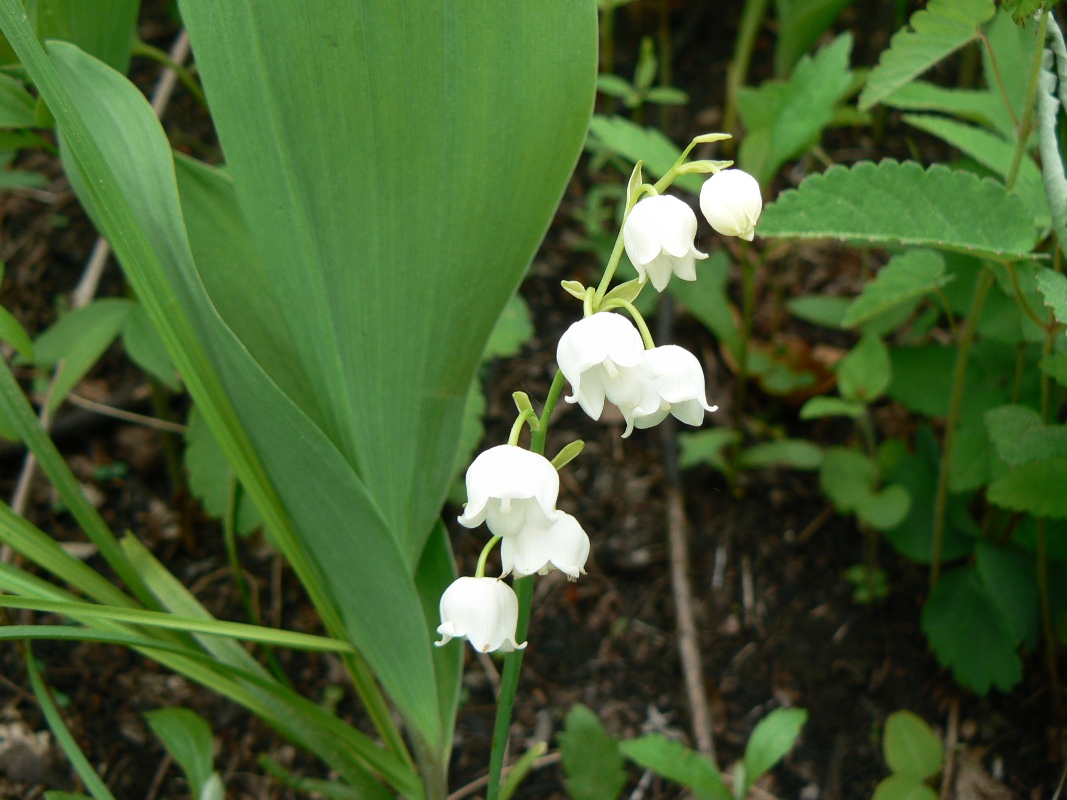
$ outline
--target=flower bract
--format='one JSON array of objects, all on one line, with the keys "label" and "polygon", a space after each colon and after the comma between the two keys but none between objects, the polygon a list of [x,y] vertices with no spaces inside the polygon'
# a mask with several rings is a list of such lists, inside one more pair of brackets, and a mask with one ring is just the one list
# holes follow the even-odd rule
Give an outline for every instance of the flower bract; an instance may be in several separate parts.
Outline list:
[{"label": "flower bract", "polygon": [[618,406],[627,422],[627,436],[632,427],[633,411],[648,399],[645,381],[650,375],[645,359],[645,350],[640,334],[630,321],[618,314],[599,312],[574,323],[561,337],[557,350],[557,360],[560,370],[572,386],[573,393],[564,399],[570,403],[578,403],[593,420],[600,419],[606,399]]},{"label": "flower bract", "polygon": [[500,651],[505,652],[526,648],[526,643],[518,644],[515,640],[518,612],[518,599],[513,589],[500,579],[483,577],[461,577],[454,581],[445,591],[440,600],[440,616],[442,621],[436,630],[443,638],[434,644],[441,647],[453,638],[467,637],[475,649],[481,652]]},{"label": "flower bract", "polygon": [[493,447],[481,453],[468,468],[466,476],[467,503],[463,513],[458,519],[459,523],[472,529],[485,522],[494,535],[505,537],[517,534],[527,525],[545,526],[555,521],[559,513],[555,508],[559,490],[559,477],[550,461],[543,456],[516,446],[506,444]]},{"label": "flower bract", "polygon": [[762,197],[759,184],[754,177],[738,169],[727,169],[713,175],[705,181],[700,192],[700,209],[714,230],[725,236],[736,236],[748,241],[753,241],[754,229],[762,210]]},{"label": "flower bract", "polygon": [[654,374],[647,384],[656,397],[653,402],[643,404],[635,413],[634,425],[639,428],[652,427],[660,422],[670,413],[684,423],[696,426],[702,424],[705,412],[714,411],[718,407],[707,405],[704,372],[696,356],[677,345],[664,345],[645,352],[646,362]]},{"label": "flower bract", "polygon": [[574,517],[561,511],[556,522],[544,528],[526,527],[519,535],[503,539],[501,546],[501,559],[505,574],[512,573],[519,578],[534,574],[545,574],[552,568],[559,569],[573,581],[585,572],[584,568],[590,552],[590,544],[588,536]]},{"label": "flower bract", "polygon": [[696,281],[695,260],[708,258],[706,254],[699,251],[693,246],[697,228],[697,219],[689,205],[673,196],[659,195],[640,200],[629,213],[623,225],[623,239],[626,252],[637,271],[641,281],[650,280],[657,291],[664,291],[672,275],[688,281]]}]

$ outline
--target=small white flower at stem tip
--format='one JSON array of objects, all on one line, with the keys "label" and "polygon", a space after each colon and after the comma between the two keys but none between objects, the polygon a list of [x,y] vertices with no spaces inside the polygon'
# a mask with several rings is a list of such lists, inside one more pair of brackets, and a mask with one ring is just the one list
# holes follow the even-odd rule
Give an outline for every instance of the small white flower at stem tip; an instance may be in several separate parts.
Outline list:
[{"label": "small white flower at stem tip", "polygon": [[552,567],[566,574],[569,580],[574,581],[585,572],[585,565],[590,552],[590,544],[588,536],[574,517],[561,511],[559,519],[551,525],[544,528],[529,526],[516,536],[503,539],[501,543],[501,560],[505,575],[513,572],[517,579],[534,574],[546,574]]},{"label": "small white flower at stem tip", "polygon": [[493,651],[508,652],[526,647],[527,643],[518,644],[515,639],[518,616],[518,599],[513,589],[500,579],[483,577],[460,577],[446,589],[441,598],[439,609],[442,622],[437,631],[443,638],[434,644],[441,647],[453,638],[467,638],[475,649],[483,653]]},{"label": "small white flower at stem tip", "polygon": [[725,236],[736,236],[747,241],[753,241],[755,227],[762,210],[762,197],[759,184],[754,177],[738,169],[727,169],[712,175],[703,185],[700,192],[700,209],[714,230]]},{"label": "small white flower at stem tip", "polygon": [[577,403],[593,420],[599,420],[606,400],[618,406],[627,423],[627,432],[632,429],[633,410],[640,406],[646,395],[644,381],[651,375],[646,364],[644,344],[635,326],[620,314],[599,312],[572,324],[560,339],[557,350],[557,362],[562,373],[572,386],[573,394],[564,398],[569,403]]},{"label": "small white flower at stem tip", "polygon": [[467,505],[457,522],[469,528],[475,528],[484,521],[493,534],[505,538],[516,534],[527,525],[544,526],[554,522],[560,513],[555,508],[559,490],[559,476],[551,462],[543,456],[517,446],[504,444],[496,446],[479,454],[466,472]]},{"label": "small white flower at stem tip", "polygon": [[651,403],[644,404],[635,413],[635,428],[648,428],[658,424],[670,414],[686,424],[698,426],[703,423],[705,412],[714,412],[718,407],[707,404],[705,379],[702,367],[695,355],[677,345],[665,345],[646,351],[646,362],[656,376],[647,382],[655,398]]},{"label": "small white flower at stem tip", "polygon": [[694,212],[686,203],[675,197],[667,195],[659,195],[639,200],[625,220],[622,233],[625,250],[638,273],[640,281],[650,280],[657,291],[664,291],[673,274],[686,281],[696,281],[695,260],[709,257],[695,248],[694,242],[697,230],[697,220]]}]

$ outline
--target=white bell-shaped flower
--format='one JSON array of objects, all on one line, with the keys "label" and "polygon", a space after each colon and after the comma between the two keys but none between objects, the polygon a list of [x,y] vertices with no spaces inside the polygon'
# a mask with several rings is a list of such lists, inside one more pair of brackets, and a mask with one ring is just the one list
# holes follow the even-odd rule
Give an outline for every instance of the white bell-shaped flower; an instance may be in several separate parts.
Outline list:
[{"label": "white bell-shaped flower", "polygon": [[590,552],[589,538],[577,520],[567,513],[560,511],[558,520],[547,528],[526,527],[519,535],[503,539],[501,543],[501,557],[504,573],[513,573],[518,578],[534,574],[545,574],[552,568],[560,569],[572,582],[585,572],[585,565]]},{"label": "white bell-shaped flower", "polygon": [[656,290],[663,292],[673,274],[686,281],[696,281],[695,260],[709,257],[695,248],[694,241],[697,229],[697,220],[693,211],[686,203],[675,197],[667,195],[657,195],[640,200],[630,212],[623,225],[623,241],[627,255],[637,271],[641,282],[650,279]]},{"label": "white bell-shaped flower", "polygon": [[577,402],[592,419],[599,420],[606,400],[612,402],[621,410],[627,423],[627,435],[632,428],[633,412],[648,398],[644,383],[651,375],[645,362],[645,351],[641,337],[635,326],[623,316],[613,313],[599,312],[574,323],[561,337],[557,350],[557,362],[562,373],[571,384],[574,393],[564,399],[571,404]]},{"label": "white bell-shaped flower", "polygon": [[725,236],[737,236],[748,241],[753,241],[754,229],[762,210],[762,197],[759,184],[754,177],[738,169],[727,169],[712,175],[702,186],[699,201],[701,210],[714,230]]},{"label": "white bell-shaped flower", "polygon": [[467,637],[475,649],[481,652],[499,651],[506,652],[527,647],[525,642],[519,645],[515,640],[518,615],[518,599],[513,589],[499,579],[483,577],[460,577],[445,590],[440,601],[441,624],[436,631],[443,636],[435,645],[442,646],[454,638]]},{"label": "white bell-shaped flower", "polygon": [[647,384],[656,397],[652,402],[643,404],[635,413],[634,425],[638,428],[649,428],[661,422],[669,413],[686,424],[697,426],[703,423],[705,412],[715,411],[718,407],[707,405],[704,372],[696,356],[677,345],[664,345],[646,351],[646,362],[655,375]]},{"label": "white bell-shaped flower", "polygon": [[545,526],[555,521],[560,513],[555,508],[559,490],[559,477],[551,462],[543,456],[519,447],[505,444],[493,447],[479,454],[467,470],[466,477],[467,503],[463,513],[458,519],[459,523],[472,529],[485,522],[494,535],[505,537],[515,535],[527,525]]}]

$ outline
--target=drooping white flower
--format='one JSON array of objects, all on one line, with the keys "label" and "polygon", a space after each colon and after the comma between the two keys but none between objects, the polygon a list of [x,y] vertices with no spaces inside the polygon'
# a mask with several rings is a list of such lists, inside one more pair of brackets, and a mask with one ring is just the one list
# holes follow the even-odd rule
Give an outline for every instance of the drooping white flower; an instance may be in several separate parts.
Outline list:
[{"label": "drooping white flower", "polygon": [[467,637],[475,649],[483,653],[498,650],[504,652],[525,648],[527,643],[518,644],[515,640],[518,612],[518,599],[513,589],[499,579],[483,577],[461,577],[452,583],[441,597],[439,610],[442,623],[436,630],[443,638],[434,644],[441,647],[453,638]]},{"label": "drooping white flower", "polygon": [[560,513],[555,508],[559,490],[559,477],[551,462],[543,456],[519,447],[505,444],[496,446],[481,453],[468,468],[466,476],[467,503],[463,513],[458,519],[459,523],[469,528],[475,528],[484,521],[494,535],[505,537],[515,535],[527,525],[545,526],[555,521]]},{"label": "drooping white flower", "polygon": [[641,337],[635,326],[623,316],[613,313],[599,312],[574,323],[561,337],[557,350],[557,362],[562,373],[571,384],[574,393],[564,399],[570,403],[578,403],[593,420],[600,419],[606,399],[619,407],[627,423],[626,437],[632,429],[634,410],[649,399],[644,381],[651,375],[645,362],[645,351]]},{"label": "drooping white flower", "polygon": [[707,402],[704,373],[698,360],[692,353],[677,345],[664,345],[646,351],[646,362],[655,375],[646,383],[657,399],[652,402],[643,404],[635,413],[634,425],[638,428],[652,427],[660,422],[670,413],[686,424],[697,426],[702,424],[705,412],[715,411],[718,406],[709,406]]},{"label": "drooping white flower", "polygon": [[738,169],[727,169],[712,175],[702,186],[699,201],[702,212],[715,231],[726,236],[737,236],[748,241],[753,241],[754,229],[762,210],[762,198],[759,184],[754,177]]},{"label": "drooping white flower", "polygon": [[590,544],[588,536],[574,517],[561,511],[559,518],[555,523],[544,528],[528,526],[517,536],[505,538],[501,544],[501,559],[505,575],[512,572],[518,578],[537,573],[545,574],[552,568],[560,569],[572,582],[585,572],[584,568],[590,552]]},{"label": "drooping white flower", "polygon": [[697,229],[697,219],[692,209],[684,202],[673,196],[659,195],[640,200],[629,213],[623,225],[623,240],[627,255],[635,267],[642,282],[649,278],[657,291],[664,291],[673,273],[683,280],[696,281],[695,260],[709,257],[695,248],[694,241]]}]

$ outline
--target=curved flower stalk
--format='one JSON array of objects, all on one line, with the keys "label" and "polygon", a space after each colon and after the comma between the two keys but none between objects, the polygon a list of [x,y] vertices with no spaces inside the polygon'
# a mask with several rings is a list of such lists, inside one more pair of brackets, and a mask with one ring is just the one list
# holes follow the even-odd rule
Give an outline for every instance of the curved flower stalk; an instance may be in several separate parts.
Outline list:
[{"label": "curved flower stalk", "polygon": [[685,202],[669,195],[658,195],[645,198],[638,202],[626,219],[622,233],[626,253],[637,271],[641,284],[650,279],[656,291],[664,291],[673,275],[683,280],[693,281],[697,279],[695,261],[706,259],[708,255],[696,249],[694,242],[697,230],[697,216]]}]

